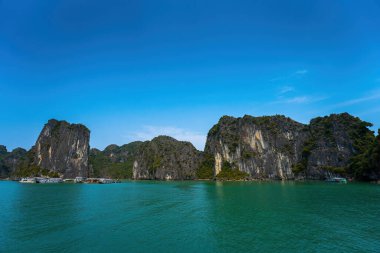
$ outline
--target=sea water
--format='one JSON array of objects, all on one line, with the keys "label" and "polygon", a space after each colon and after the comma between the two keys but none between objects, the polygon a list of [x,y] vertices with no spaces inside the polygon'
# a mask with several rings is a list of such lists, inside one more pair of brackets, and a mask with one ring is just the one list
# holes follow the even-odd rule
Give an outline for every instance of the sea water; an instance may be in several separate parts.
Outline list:
[{"label": "sea water", "polygon": [[183,182],[133,181],[118,184],[99,185],[81,184],[21,184],[16,182],[0,181],[0,252],[175,252],[380,252],[380,185],[359,183],[337,184],[321,182],[205,182],[201,181]]}]

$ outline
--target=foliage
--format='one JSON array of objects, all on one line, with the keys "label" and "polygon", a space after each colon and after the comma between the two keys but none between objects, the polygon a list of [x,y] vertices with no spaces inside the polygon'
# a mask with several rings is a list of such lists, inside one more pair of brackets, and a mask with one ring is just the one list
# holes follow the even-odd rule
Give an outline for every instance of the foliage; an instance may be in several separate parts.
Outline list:
[{"label": "foliage", "polygon": [[314,138],[310,138],[309,140],[305,141],[301,156],[303,156],[302,157],[301,161],[296,164],[292,166],[292,171],[294,174],[298,174],[304,172],[307,168],[309,157],[312,151],[315,147],[316,146],[316,142]]},{"label": "foliage", "polygon": [[215,124],[210,130],[208,134],[209,135],[215,135],[219,132],[220,126],[219,124]]},{"label": "foliage", "polygon": [[246,179],[250,176],[245,172],[239,171],[237,167],[236,169],[235,166],[227,161],[223,161],[222,168],[222,169],[216,177],[219,180],[241,180]]},{"label": "foliage", "polygon": [[292,166],[292,171],[294,174],[298,174],[305,171],[307,167],[307,162],[304,160],[302,160],[302,161]]},{"label": "foliage", "polygon": [[378,180],[380,177],[380,130],[379,128],[377,137],[374,139],[369,147],[365,149],[364,147],[357,147],[358,149],[362,148],[362,152],[353,157],[350,164],[349,168],[349,172],[355,177],[362,180]]},{"label": "foliage", "polygon": [[196,177],[199,179],[212,179],[214,176],[214,174],[215,160],[213,156],[209,154],[205,154],[199,167],[196,172]]},{"label": "foliage", "polygon": [[258,154],[254,151],[243,150],[242,153],[242,158],[247,160],[250,159],[255,158],[257,155]]},{"label": "foliage", "polygon": [[98,177],[106,177],[122,179],[131,179],[133,176],[133,164],[137,153],[139,149],[143,142],[133,142],[120,146],[114,145],[110,145],[103,150],[105,151],[101,151],[93,149],[90,153],[89,163],[93,171],[93,176]]},{"label": "foliage", "polygon": [[321,169],[332,172],[333,173],[342,175],[346,174],[346,169],[343,167],[326,166],[325,166],[322,166]]},{"label": "foliage", "polygon": [[112,162],[108,157],[103,155],[104,154],[100,154],[96,156],[90,156],[89,162],[90,162],[93,172],[93,176],[96,177],[108,177],[112,178],[125,179],[132,178],[133,161],[129,160],[125,162]]}]

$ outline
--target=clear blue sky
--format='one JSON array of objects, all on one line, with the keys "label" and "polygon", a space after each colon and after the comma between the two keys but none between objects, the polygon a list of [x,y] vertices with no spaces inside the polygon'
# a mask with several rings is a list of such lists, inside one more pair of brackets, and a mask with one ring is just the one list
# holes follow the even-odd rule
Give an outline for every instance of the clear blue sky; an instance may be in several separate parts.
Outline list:
[{"label": "clear blue sky", "polygon": [[1,103],[0,132],[0,143],[11,149],[20,146],[28,149],[33,145],[44,123],[51,118],[63,119],[75,123],[83,123],[91,129],[91,147],[103,148],[110,143],[122,144],[139,139],[149,139],[158,134],[165,134],[193,142],[199,149],[203,149],[206,134],[222,115],[242,116],[246,114],[259,115],[284,114],[306,124],[312,117],[333,113],[348,112],[380,126],[380,1],[302,1],[220,1],[201,1],[91,0],[0,0],[0,99]]}]

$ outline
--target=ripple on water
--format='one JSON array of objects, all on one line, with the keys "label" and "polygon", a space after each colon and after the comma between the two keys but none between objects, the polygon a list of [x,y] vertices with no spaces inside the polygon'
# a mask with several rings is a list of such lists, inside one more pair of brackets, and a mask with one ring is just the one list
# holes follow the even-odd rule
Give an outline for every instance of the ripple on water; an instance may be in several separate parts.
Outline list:
[{"label": "ripple on water", "polygon": [[324,183],[226,182],[133,182],[109,185],[23,185],[12,182],[0,182],[0,225],[0,248],[5,252],[29,252],[31,248],[37,252],[213,252],[244,252],[248,251],[269,252],[379,252],[380,246],[380,185],[358,184],[337,185]]}]

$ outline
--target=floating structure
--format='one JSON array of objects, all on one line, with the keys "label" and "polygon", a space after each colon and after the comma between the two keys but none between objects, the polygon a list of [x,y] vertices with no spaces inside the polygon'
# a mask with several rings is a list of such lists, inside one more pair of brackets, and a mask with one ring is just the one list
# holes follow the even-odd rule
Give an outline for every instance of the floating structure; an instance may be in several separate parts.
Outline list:
[{"label": "floating structure", "polygon": [[61,178],[50,178],[45,182],[48,183],[63,183],[63,179]]},{"label": "floating structure", "polygon": [[28,178],[23,178],[18,182],[23,183],[36,183],[41,184],[58,183],[63,183],[63,179],[59,178],[54,178],[36,177],[26,177]]},{"label": "floating structure", "polygon": [[84,183],[87,179],[88,178],[82,177],[76,177],[74,180],[75,183]]},{"label": "floating structure", "polygon": [[84,183],[91,184],[107,184],[118,183],[119,181],[117,180],[105,178],[87,178],[84,182]]},{"label": "floating structure", "polygon": [[63,183],[76,183],[97,184],[107,184],[118,183],[121,181],[107,178],[93,178],[77,177],[74,179],[51,178],[43,177],[27,177],[20,180],[18,181],[21,183],[35,183],[42,184]]},{"label": "floating structure", "polygon": [[347,183],[347,179],[340,177],[333,177],[325,180],[328,182],[339,183]]},{"label": "floating structure", "polygon": [[112,179],[100,178],[99,181],[100,184],[111,184],[116,182]]},{"label": "floating structure", "polygon": [[36,178],[32,178],[28,177],[29,178],[23,178],[18,182],[23,183],[36,183]]}]

